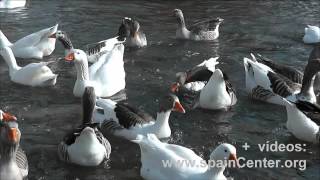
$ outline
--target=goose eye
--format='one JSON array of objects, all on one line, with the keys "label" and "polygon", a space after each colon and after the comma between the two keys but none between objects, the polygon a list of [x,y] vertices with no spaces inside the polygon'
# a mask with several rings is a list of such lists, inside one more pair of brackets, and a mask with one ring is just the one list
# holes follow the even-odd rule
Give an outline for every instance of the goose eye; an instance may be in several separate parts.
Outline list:
[{"label": "goose eye", "polygon": [[226,149],[223,151],[227,153],[227,150]]},{"label": "goose eye", "polygon": [[77,54],[80,54],[78,51]]}]

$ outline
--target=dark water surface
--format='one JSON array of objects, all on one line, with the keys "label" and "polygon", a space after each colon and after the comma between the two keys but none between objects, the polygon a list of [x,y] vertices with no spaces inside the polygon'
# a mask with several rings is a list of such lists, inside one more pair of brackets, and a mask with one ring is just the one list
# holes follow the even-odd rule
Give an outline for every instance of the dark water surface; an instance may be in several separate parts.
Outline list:
[{"label": "dark water surface", "polygon": [[[286,116],[284,108],[252,101],[248,99],[244,90],[245,81],[242,59],[251,52],[257,52],[303,70],[312,47],[302,44],[303,28],[308,24],[319,25],[320,4],[319,0],[305,1],[290,0],[278,1],[140,1],[132,0],[106,1],[89,0],[85,1],[41,0],[32,2],[29,8],[18,10],[0,11],[0,28],[9,39],[14,41],[30,33],[59,23],[59,28],[68,32],[75,46],[81,48],[86,44],[113,37],[117,31],[121,18],[125,16],[137,18],[146,33],[149,47],[137,50],[126,50],[124,59],[127,76],[127,91],[130,103],[143,108],[148,112],[155,114],[158,106],[157,99],[167,92],[169,85],[174,79],[175,73],[189,68],[211,57],[220,56],[220,67],[227,73],[237,90],[239,102],[230,112],[220,112],[197,110],[184,114],[172,113],[170,121],[173,134],[170,142],[183,145],[192,149],[206,159],[219,142],[230,142],[238,148],[238,155],[247,159],[295,159],[307,159],[307,170],[301,171],[297,168],[259,168],[227,169],[224,173],[239,179],[320,179],[320,146],[307,145],[306,152],[259,152],[257,144],[266,141],[284,143],[303,143],[293,138],[285,129]],[[8,69],[4,61],[0,59],[0,107],[17,115],[22,133],[22,146],[27,153],[30,167],[29,179],[49,180],[78,179],[83,180],[118,179],[140,179],[140,152],[137,145],[113,138],[109,138],[112,144],[111,160],[96,168],[86,168],[69,165],[59,162],[56,151],[58,144],[66,131],[80,123],[81,113],[80,99],[74,98],[72,92],[76,74],[72,64],[59,61],[51,66],[54,72],[59,74],[57,85],[52,88],[31,88],[14,84],[9,80]],[[176,25],[175,19],[169,15],[174,8],[182,8],[188,25],[202,18],[219,16],[225,19],[221,27],[221,36],[217,42],[185,42],[174,39]],[[46,57],[44,61],[54,60],[63,56],[64,52],[59,42],[53,55]],[[20,66],[37,60],[17,60]],[[246,142],[252,146],[247,152],[241,146]]]}]

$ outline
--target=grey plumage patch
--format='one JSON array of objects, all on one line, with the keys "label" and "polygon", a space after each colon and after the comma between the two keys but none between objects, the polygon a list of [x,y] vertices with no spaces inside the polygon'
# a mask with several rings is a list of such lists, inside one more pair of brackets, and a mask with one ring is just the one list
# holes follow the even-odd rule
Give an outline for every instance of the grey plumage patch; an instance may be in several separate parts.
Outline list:
[{"label": "grey plumage patch", "polygon": [[105,147],[106,151],[105,158],[109,159],[111,151],[111,146],[109,142],[99,130],[95,130],[96,136],[99,142]]},{"label": "grey plumage patch", "polygon": [[25,177],[28,175],[28,169],[29,169],[27,157],[25,153],[21,148],[20,145],[17,150],[16,157],[16,162],[18,166],[21,170],[21,172],[25,172],[27,174],[22,174],[24,178]]},{"label": "grey plumage patch", "polygon": [[275,94],[268,90],[267,90],[260,86],[258,86],[254,88],[249,95],[250,98],[257,100],[265,101],[270,98],[274,96],[275,96]]},{"label": "grey plumage patch", "polygon": [[112,119],[110,120],[105,121],[101,124],[100,129],[101,133],[105,136],[109,135],[110,134],[114,134],[116,130],[117,131],[126,129],[119,124],[113,120]]}]

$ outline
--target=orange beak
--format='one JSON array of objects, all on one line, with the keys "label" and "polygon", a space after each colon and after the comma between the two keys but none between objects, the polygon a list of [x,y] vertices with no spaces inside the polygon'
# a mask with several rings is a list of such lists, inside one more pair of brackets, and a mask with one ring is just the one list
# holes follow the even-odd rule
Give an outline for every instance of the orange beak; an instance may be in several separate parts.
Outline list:
[{"label": "orange beak", "polygon": [[17,142],[18,140],[18,132],[17,128],[10,128],[8,136],[9,136],[9,140],[13,142]]},{"label": "orange beak", "polygon": [[50,34],[49,38],[56,38],[56,33],[55,33],[51,35]]},{"label": "orange beak", "polygon": [[229,158],[229,160],[234,161],[235,161],[235,164],[238,169],[239,167],[239,163],[236,155],[234,154],[230,154]]},{"label": "orange beak", "polygon": [[176,101],[174,106],[174,110],[181,113],[185,113],[185,108],[184,110],[183,106],[180,104],[181,103]]},{"label": "orange beak", "polygon": [[68,54],[65,58],[66,61],[73,61],[74,59],[74,53],[69,53],[71,54]]},{"label": "orange beak", "polygon": [[3,120],[6,121],[16,121],[17,119],[15,116],[8,113],[3,113]]},{"label": "orange beak", "polygon": [[172,90],[170,91],[174,93],[178,91],[179,86],[178,83],[173,83],[175,84],[172,84],[170,90]]}]

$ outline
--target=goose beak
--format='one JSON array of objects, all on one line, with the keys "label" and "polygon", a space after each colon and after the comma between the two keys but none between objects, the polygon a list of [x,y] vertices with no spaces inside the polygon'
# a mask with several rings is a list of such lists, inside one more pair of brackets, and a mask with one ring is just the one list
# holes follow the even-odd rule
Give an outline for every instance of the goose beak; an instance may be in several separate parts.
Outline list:
[{"label": "goose beak", "polygon": [[16,121],[17,119],[15,116],[8,113],[3,113],[3,120],[6,121]]},{"label": "goose beak", "polygon": [[10,141],[13,142],[17,142],[18,140],[18,133],[17,128],[10,128],[8,135]]},{"label": "goose beak", "polygon": [[56,38],[56,33],[55,33],[51,35],[50,34],[49,38]]},{"label": "goose beak", "polygon": [[236,155],[234,154],[230,154],[229,158],[229,160],[234,161],[235,161],[235,164],[238,169],[239,167],[239,163]]},{"label": "goose beak", "polygon": [[174,111],[176,111],[181,113],[185,113],[185,109],[183,107],[180,103],[181,102],[176,101],[174,107]]},{"label": "goose beak", "polygon": [[178,91],[179,85],[178,83],[173,83],[175,84],[172,84],[170,89],[172,93],[173,92],[174,93]]},{"label": "goose beak", "polygon": [[75,59],[74,54],[75,53],[72,53],[68,54],[65,58],[66,61],[73,61]]}]

